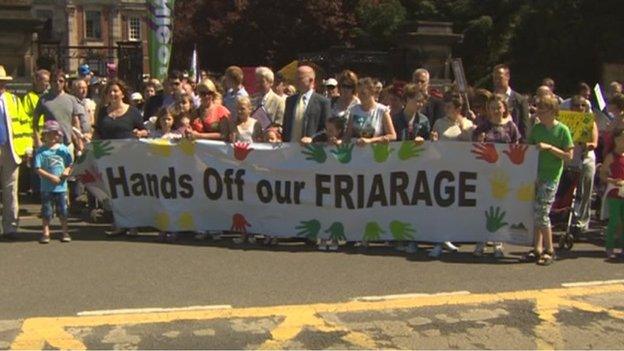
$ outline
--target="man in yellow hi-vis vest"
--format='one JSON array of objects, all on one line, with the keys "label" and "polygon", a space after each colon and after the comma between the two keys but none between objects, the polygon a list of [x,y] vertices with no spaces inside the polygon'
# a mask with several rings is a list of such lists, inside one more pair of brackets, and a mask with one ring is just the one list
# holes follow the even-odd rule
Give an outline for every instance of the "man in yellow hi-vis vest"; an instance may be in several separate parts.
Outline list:
[{"label": "man in yellow hi-vis vest", "polygon": [[[48,91],[50,87],[50,72],[44,69],[40,69],[35,72],[33,79],[33,84],[32,88],[22,99],[22,105],[24,113],[24,133],[28,133],[31,137],[31,143],[30,148],[32,148],[34,143],[34,132],[32,124],[35,118],[34,113],[36,107],[39,100],[40,96]],[[31,193],[34,198],[38,198],[40,191],[40,179],[30,164],[25,164],[27,160],[24,160],[20,170],[20,176],[23,181],[24,177],[30,180],[29,184]],[[43,130],[44,118],[39,118],[39,130]],[[28,161],[32,162],[32,157]]]},{"label": "man in yellow hi-vis vest", "polygon": [[21,162],[21,157],[26,154],[27,148],[33,143],[28,140],[27,132],[24,128],[23,122],[24,118],[20,100],[17,97],[6,90],[6,83],[12,80],[12,77],[8,76],[3,66],[0,65],[0,188],[2,191],[2,228],[3,226],[2,238],[7,239],[14,239],[17,232],[18,220],[18,183],[19,165]]}]

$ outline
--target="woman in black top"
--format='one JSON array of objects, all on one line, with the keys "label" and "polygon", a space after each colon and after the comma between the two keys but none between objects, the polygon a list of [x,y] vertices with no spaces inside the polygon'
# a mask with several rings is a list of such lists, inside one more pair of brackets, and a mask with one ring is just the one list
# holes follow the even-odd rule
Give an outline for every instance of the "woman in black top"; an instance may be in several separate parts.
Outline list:
[{"label": "woman in black top", "polygon": [[[96,136],[100,139],[126,139],[147,137],[148,133],[143,124],[143,120],[140,111],[135,107],[128,104],[124,101],[127,96],[128,91],[125,85],[121,80],[113,79],[106,86],[104,90],[104,96],[108,104],[100,110],[96,123]],[[114,236],[125,234],[132,235],[137,235],[137,228],[114,228],[113,232],[108,232],[107,235]]]},{"label": "woman in black top", "polygon": [[143,124],[143,119],[139,110],[135,107],[128,104],[124,101],[127,96],[128,91],[125,85],[121,80],[113,79],[106,86],[104,90],[104,95],[109,103],[107,106],[101,108],[96,123],[96,133],[99,139],[125,139],[146,137],[148,133]]}]

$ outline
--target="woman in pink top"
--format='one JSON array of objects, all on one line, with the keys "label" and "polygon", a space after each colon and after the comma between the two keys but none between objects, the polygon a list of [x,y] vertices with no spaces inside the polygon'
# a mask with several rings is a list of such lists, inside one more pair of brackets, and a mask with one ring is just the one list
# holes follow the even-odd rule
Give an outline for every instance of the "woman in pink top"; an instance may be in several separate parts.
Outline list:
[{"label": "woman in pink top", "polygon": [[224,106],[216,101],[220,101],[220,96],[213,82],[209,79],[205,79],[196,87],[201,100],[201,104],[195,113],[192,122],[192,126],[193,130],[190,134],[192,139],[200,139],[228,141],[230,133],[230,111]]}]

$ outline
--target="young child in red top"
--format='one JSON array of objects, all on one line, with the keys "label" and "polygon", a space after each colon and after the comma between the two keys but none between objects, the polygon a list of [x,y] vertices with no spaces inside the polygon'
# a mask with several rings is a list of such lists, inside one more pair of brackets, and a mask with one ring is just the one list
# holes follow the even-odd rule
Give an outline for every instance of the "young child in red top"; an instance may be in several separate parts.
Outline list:
[{"label": "young child in red top", "polygon": [[614,144],[614,148],[612,152],[607,155],[601,169],[600,175],[602,180],[608,184],[607,193],[607,200],[609,212],[609,220],[606,231],[606,240],[605,244],[607,259],[611,260],[616,258],[614,250],[616,247],[621,249],[620,253],[620,257],[624,257],[624,231],[622,227],[624,220],[624,129],[617,129],[612,132]]}]

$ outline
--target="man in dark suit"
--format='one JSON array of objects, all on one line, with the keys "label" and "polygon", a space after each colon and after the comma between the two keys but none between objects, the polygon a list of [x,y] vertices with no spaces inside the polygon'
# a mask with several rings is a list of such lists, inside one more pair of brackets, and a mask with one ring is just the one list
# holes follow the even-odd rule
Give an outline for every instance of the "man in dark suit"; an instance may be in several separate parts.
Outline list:
[{"label": "man in dark suit", "polygon": [[323,130],[325,121],[331,114],[331,105],[329,100],[321,95],[314,92],[315,80],[315,73],[312,67],[305,65],[298,67],[297,74],[297,83],[298,93],[287,98],[283,123],[283,142],[296,142],[307,143],[311,142],[315,134]]},{"label": "man in dark suit", "polygon": [[493,77],[494,93],[502,95],[506,97],[510,113],[514,122],[517,126],[524,141],[527,138],[532,126],[529,114],[529,108],[528,101],[520,94],[512,90],[510,86],[510,70],[508,66],[504,64],[499,64],[494,67],[493,72]]},{"label": "man in dark suit", "polygon": [[423,107],[421,113],[427,116],[432,127],[436,120],[444,117],[443,103],[441,99],[432,95],[429,87],[430,77],[430,73],[425,68],[417,68],[412,75],[412,81],[419,89],[422,94],[427,97],[427,101]]},{"label": "man in dark suit", "polygon": [[144,114],[143,118],[146,122],[150,117],[155,116],[159,109],[163,107],[169,107],[175,103],[175,94],[181,91],[181,85],[183,76],[180,71],[174,70],[168,76],[165,82],[165,87],[164,91],[161,91],[147,100],[144,107]]}]

